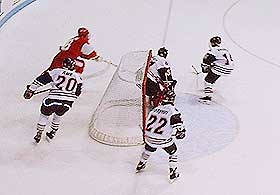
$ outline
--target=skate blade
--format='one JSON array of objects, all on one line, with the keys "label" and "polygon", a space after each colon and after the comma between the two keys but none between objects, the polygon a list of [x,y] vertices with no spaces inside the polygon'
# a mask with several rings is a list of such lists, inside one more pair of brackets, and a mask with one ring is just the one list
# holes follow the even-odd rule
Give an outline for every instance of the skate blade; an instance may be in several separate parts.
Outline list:
[{"label": "skate blade", "polygon": [[33,139],[32,143],[35,147],[36,146],[40,144],[40,141],[38,142],[34,140]]},{"label": "skate blade", "polygon": [[52,139],[50,138],[46,135],[45,139],[50,143],[54,140],[54,136]]},{"label": "skate blade", "polygon": [[206,105],[211,105],[211,101],[205,100],[200,100],[199,98],[198,102],[199,102]]},{"label": "skate blade", "polygon": [[41,143],[40,142],[43,140],[41,139],[37,142],[33,137],[33,142],[32,140],[33,145],[37,145]]},{"label": "skate blade", "polygon": [[47,142],[51,143],[52,142],[54,138],[52,138],[52,139],[47,136],[45,136],[45,138],[47,141]]},{"label": "skate blade", "polygon": [[170,179],[169,177],[169,183],[171,184],[175,182],[179,177],[179,175],[173,179]]},{"label": "skate blade", "polygon": [[136,170],[135,173],[140,173],[144,171],[144,169],[140,169],[142,170]]}]

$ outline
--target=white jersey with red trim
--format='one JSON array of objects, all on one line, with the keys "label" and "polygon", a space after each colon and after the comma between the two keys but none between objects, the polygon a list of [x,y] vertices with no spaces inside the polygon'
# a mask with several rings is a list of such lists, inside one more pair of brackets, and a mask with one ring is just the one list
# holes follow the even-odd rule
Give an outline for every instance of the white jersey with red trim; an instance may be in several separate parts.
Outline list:
[{"label": "white jersey with red trim", "polygon": [[234,63],[231,55],[229,51],[226,49],[222,47],[210,47],[210,50],[207,52],[215,57],[215,61],[213,63],[212,72],[218,75],[222,75],[225,76],[230,74],[234,69]]},{"label": "white jersey with red trim", "polygon": [[145,142],[153,147],[167,147],[172,144],[174,140],[173,139],[172,135],[173,133],[173,129],[178,128],[178,126],[182,126],[180,127],[184,129],[182,120],[175,120],[179,117],[174,118],[175,117],[173,116],[177,116],[182,114],[176,109],[174,105],[170,104],[165,104],[167,105],[160,105],[155,108],[151,111],[150,112],[147,118],[147,123],[145,133]]},{"label": "white jersey with red trim", "polygon": [[35,92],[38,88],[50,83],[51,87],[50,91],[47,97],[53,99],[71,101],[75,101],[78,97],[80,93],[77,94],[77,90],[81,90],[82,82],[82,80],[79,73],[74,72],[76,71],[71,71],[67,69],[58,68],[50,71],[48,71],[41,75],[36,78],[32,83],[29,89]]},{"label": "white jersey with red trim", "polygon": [[49,98],[56,99],[72,101],[74,101],[77,99],[77,95],[75,94],[77,87],[79,83],[82,83],[82,80],[79,74],[74,71],[72,71],[65,69],[55,69],[51,71],[50,70],[49,74],[52,78],[53,82],[51,84],[52,87],[48,96]]},{"label": "white jersey with red trim", "polygon": [[[149,72],[150,70],[155,76],[156,74],[156,76],[161,78],[160,74],[159,75],[159,70],[165,68],[168,74],[171,74],[171,70],[168,60],[166,60],[166,59],[162,57],[157,55],[158,56],[153,56],[151,60],[151,64],[149,68]],[[148,77],[155,82],[156,82],[154,78],[148,74]],[[163,78],[161,79],[165,80],[167,79],[163,79]]]}]

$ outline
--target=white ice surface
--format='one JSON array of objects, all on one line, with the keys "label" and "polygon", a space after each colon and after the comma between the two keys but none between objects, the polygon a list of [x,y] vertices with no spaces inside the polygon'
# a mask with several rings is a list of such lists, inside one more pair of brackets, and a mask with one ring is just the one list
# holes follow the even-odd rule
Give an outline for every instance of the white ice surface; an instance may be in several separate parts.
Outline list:
[{"label": "white ice surface", "polygon": [[[122,55],[129,51],[160,47],[163,38],[169,1],[129,0],[78,1],[56,0],[43,1],[39,0],[24,9],[8,21],[0,30],[1,101],[0,136],[0,195],[48,194],[59,195],[93,194],[100,195],[186,195],[280,195],[279,183],[280,161],[279,153],[280,143],[279,119],[280,97],[279,86],[280,58],[279,33],[279,2],[275,0],[258,1],[248,0],[235,1],[231,0],[200,0],[192,1],[174,0],[167,37],[166,44],[170,51],[170,59],[174,64],[173,72],[178,81],[178,108],[185,111],[189,137],[178,144],[180,153],[179,161],[181,178],[170,186],[167,179],[168,167],[167,158],[162,151],[152,156],[146,171],[138,175],[133,172],[141,151],[141,147],[120,148],[107,146],[94,141],[88,135],[88,123],[113,73],[114,68],[107,69],[105,64],[88,62],[85,75],[101,71],[97,76],[85,81],[85,90],[81,97],[63,120],[60,131],[53,143],[44,142],[37,147],[32,145],[32,138],[35,134],[41,100],[44,94],[35,97],[29,101],[25,101],[22,97],[26,85],[49,65],[59,46],[76,33],[77,27],[86,26],[91,31],[93,42],[100,54],[118,64]],[[200,93],[194,89],[200,89],[201,78],[196,78],[191,72],[190,65],[198,66],[204,53],[207,49],[207,42],[211,36],[216,34],[221,35],[225,45],[231,52],[236,64],[236,71],[229,77],[220,79],[216,86],[217,92],[216,99],[219,104],[208,107],[204,105],[195,106],[189,102]],[[216,122],[208,125],[208,118]]]}]

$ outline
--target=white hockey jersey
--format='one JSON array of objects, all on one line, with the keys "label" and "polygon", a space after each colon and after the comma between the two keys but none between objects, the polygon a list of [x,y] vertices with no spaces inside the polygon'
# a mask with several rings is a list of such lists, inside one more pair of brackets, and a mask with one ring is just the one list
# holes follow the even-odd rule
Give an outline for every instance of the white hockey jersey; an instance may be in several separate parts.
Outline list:
[{"label": "white hockey jersey", "polygon": [[62,100],[70,101],[74,101],[76,100],[78,96],[76,92],[78,87],[81,87],[82,83],[82,80],[79,73],[74,72],[76,71],[71,71],[67,69],[58,68],[47,72],[46,73],[41,75],[35,79],[30,87],[30,89],[34,91],[40,87],[46,84],[50,83],[51,87],[50,91],[47,98]]},{"label": "white hockey jersey", "polygon": [[218,75],[226,76],[230,74],[234,69],[234,65],[232,57],[228,50],[224,48],[220,47],[210,47],[210,49],[207,53],[211,54],[211,55],[215,56],[216,60],[213,63],[212,72]]},{"label": "white hockey jersey", "polygon": [[[157,55],[158,56],[153,56],[151,60],[151,66],[149,67],[149,71],[150,71],[156,76],[161,78],[161,76],[159,74],[159,70],[163,68],[165,68],[170,72],[167,72],[167,74],[171,74],[171,68],[169,63],[166,59],[162,57]],[[148,77],[155,82],[156,82],[154,78],[155,77],[153,77],[148,74]],[[166,79],[161,79],[164,80],[168,80]]]},{"label": "white hockey jersey", "polygon": [[184,125],[182,120],[181,119],[181,115],[179,111],[172,105],[170,104],[166,104],[168,105],[162,105],[158,106],[151,111],[150,112],[147,118],[147,123],[145,133],[145,140],[147,144],[153,147],[167,147],[173,144],[174,141],[172,136],[173,134],[173,129],[184,129]]}]

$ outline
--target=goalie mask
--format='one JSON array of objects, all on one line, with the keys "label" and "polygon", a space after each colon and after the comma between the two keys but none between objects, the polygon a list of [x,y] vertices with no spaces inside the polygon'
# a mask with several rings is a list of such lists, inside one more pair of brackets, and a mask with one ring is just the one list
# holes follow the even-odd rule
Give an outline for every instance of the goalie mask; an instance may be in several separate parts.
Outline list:
[{"label": "goalie mask", "polygon": [[219,47],[221,43],[221,37],[217,36],[215,36],[211,38],[210,41],[210,45],[213,47]]},{"label": "goalie mask", "polygon": [[158,51],[158,55],[164,58],[167,58],[168,52],[168,50],[164,47],[160,48]]},{"label": "goalie mask", "polygon": [[174,91],[172,90],[170,90],[166,92],[163,96],[162,103],[164,104],[168,104],[169,103],[174,104],[176,95]]},{"label": "goalie mask", "polygon": [[73,71],[75,68],[75,64],[76,64],[75,60],[74,60],[71,58],[65,58],[63,61],[63,67],[66,69]]}]

